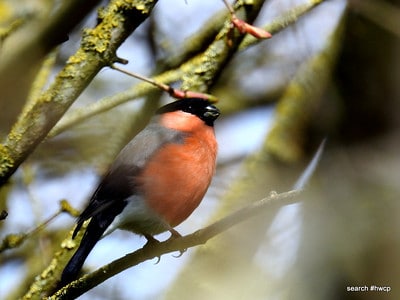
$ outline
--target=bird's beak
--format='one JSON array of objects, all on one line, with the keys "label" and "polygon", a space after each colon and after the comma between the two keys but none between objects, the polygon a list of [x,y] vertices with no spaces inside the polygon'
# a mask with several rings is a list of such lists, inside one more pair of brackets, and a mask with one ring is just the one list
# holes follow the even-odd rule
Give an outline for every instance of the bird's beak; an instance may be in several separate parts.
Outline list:
[{"label": "bird's beak", "polygon": [[216,107],[214,105],[210,105],[205,108],[204,116],[205,118],[209,118],[213,120],[217,119],[220,114],[220,110]]}]

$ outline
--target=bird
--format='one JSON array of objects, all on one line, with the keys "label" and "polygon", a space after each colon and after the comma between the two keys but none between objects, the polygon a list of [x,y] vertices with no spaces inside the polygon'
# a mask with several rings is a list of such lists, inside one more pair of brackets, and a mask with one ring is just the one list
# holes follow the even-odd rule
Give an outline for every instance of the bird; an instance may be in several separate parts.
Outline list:
[{"label": "bird", "polygon": [[181,236],[174,228],[188,218],[201,202],[210,184],[216,168],[217,144],[214,129],[214,121],[220,116],[220,110],[207,100],[199,98],[185,98],[162,106],[157,110],[147,126],[132,139],[118,154],[91,197],[86,207],[77,219],[75,228],[72,235],[72,240],[76,237],[84,222],[90,219],[77,250],[73,255],[63,270],[59,286],[62,287],[76,279],[88,255],[100,239],[117,229],[127,230],[146,237],[148,241],[154,240],[153,236],[163,232],[169,231],[172,237]]}]

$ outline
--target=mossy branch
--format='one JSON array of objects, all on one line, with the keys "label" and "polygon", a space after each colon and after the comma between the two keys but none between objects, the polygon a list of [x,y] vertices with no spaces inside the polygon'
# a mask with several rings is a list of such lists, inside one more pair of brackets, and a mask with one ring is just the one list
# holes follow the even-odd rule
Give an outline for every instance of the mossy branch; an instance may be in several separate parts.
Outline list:
[{"label": "mossy branch", "polygon": [[117,61],[116,50],[122,43],[148,16],[157,1],[120,1],[114,0],[104,9],[99,12],[99,23],[95,28],[85,30],[81,46],[75,54],[71,56],[63,69],[59,72],[51,86],[33,103],[31,109],[20,116],[0,148],[1,155],[0,160],[0,184],[5,183],[18,167],[47,135],[56,123],[75,100],[102,68]]}]

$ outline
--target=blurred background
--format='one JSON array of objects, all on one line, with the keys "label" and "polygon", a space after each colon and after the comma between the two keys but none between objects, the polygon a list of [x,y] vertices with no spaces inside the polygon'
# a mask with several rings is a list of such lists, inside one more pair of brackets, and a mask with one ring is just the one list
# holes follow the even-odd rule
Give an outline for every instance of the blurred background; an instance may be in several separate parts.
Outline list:
[{"label": "blurred background", "polygon": [[[219,98],[218,106],[223,113],[215,126],[219,147],[218,166],[215,178],[204,200],[191,217],[176,229],[182,234],[188,234],[252,202],[268,196],[271,191],[283,192],[291,189],[323,139],[327,138],[326,148],[316,172],[302,194],[300,203],[282,207],[274,207],[214,238],[205,245],[189,249],[180,259],[165,254],[158,263],[149,261],[124,271],[79,298],[84,299],[400,299],[400,218],[400,165],[399,148],[400,8],[397,0],[328,0],[316,5],[304,0],[268,0],[264,5],[255,23],[259,26],[280,22],[282,29],[270,38],[236,52],[209,92]],[[60,200],[65,199],[75,208],[82,209],[115,155],[143,126],[155,108],[173,99],[161,93],[153,93],[117,106],[71,127],[43,141],[0,191],[0,208],[8,212],[7,220],[0,221],[0,238],[12,233],[28,232],[58,211]],[[149,19],[118,49],[118,56],[130,62],[123,68],[148,76],[176,67],[193,36],[199,38],[201,32],[226,9],[222,1],[158,1]],[[0,252],[0,299],[15,299],[24,294],[35,276],[45,268],[74,224],[74,217],[62,213],[43,230],[32,235],[19,247]],[[137,80],[106,67],[98,74],[65,115],[89,106],[106,97],[118,96],[138,84]],[[146,239],[118,230],[98,243],[86,262],[84,270],[88,272],[141,247]],[[43,19],[42,9],[62,1],[0,1],[0,28],[10,28],[18,20],[33,18]],[[79,47],[83,28],[96,26],[95,9],[69,34],[69,38],[50,54],[55,60],[48,82],[52,80]],[[4,138],[22,109],[22,104],[2,96],[0,106],[0,135]],[[390,292],[371,291],[371,285],[391,288]],[[208,45],[205,37],[194,53],[202,52]],[[295,16],[298,7],[308,7],[303,15]],[[352,291],[348,288],[368,286],[368,291]],[[19,90],[20,81],[9,88]],[[170,235],[165,234],[156,237],[162,241]]]}]

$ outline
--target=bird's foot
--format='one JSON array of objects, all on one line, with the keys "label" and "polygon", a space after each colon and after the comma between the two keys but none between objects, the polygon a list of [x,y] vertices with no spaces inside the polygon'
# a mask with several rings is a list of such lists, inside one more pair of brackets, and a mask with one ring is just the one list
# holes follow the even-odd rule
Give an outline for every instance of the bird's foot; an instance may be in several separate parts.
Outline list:
[{"label": "bird's foot", "polygon": [[[150,247],[152,246],[160,243],[160,241],[159,241],[153,237],[153,236],[149,234],[145,234],[144,236],[147,240],[146,244],[142,247],[144,248],[146,247]],[[157,256],[157,260],[155,264],[158,264],[160,261],[161,260],[161,256]]]},{"label": "bird's foot", "polygon": [[151,235],[149,234],[145,234],[144,237],[145,237],[147,241],[145,245],[143,246],[146,247],[160,243],[160,241],[159,241]]},{"label": "bird's foot", "polygon": [[182,236],[179,232],[172,228],[170,228],[169,231],[171,234],[170,238],[168,239],[171,240],[182,237]]},{"label": "bird's foot", "polygon": [[[174,239],[182,237],[182,236],[179,232],[172,228],[169,229],[169,230],[171,234],[171,237],[167,240],[174,240]],[[173,257],[178,258],[182,256],[187,250],[188,249],[181,249],[183,250],[179,250],[179,255],[173,255]]]}]

